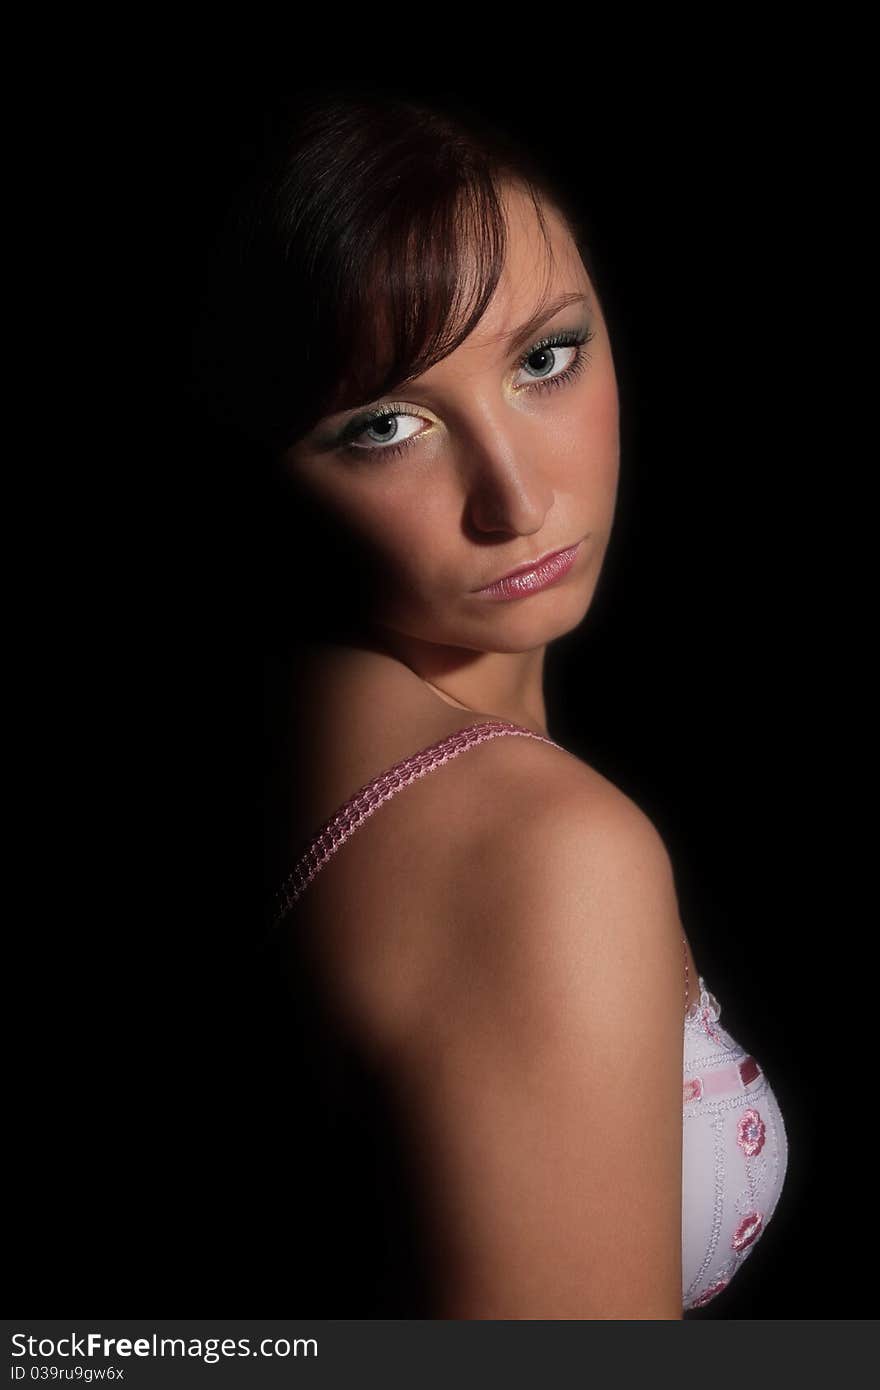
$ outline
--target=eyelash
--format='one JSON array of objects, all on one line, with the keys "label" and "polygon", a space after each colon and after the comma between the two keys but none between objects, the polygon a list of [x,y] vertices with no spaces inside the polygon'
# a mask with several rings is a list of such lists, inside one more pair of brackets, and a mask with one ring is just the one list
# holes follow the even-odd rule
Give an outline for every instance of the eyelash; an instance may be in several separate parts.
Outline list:
[{"label": "eyelash", "polygon": [[[533,354],[546,348],[577,347],[578,351],[573,360],[565,370],[549,378],[537,380],[521,389],[532,390],[546,390],[566,385],[583,372],[590,359],[590,354],[583,349],[596,336],[591,329],[579,331],[565,330],[549,336],[532,345],[519,359],[518,367],[523,368]],[[365,455],[380,454],[385,457],[401,453],[422,436],[420,432],[396,444],[371,446],[366,448],[353,442],[367,428],[385,419],[400,416],[421,418],[411,411],[392,405],[383,407],[368,415],[359,417],[352,421],[340,438],[339,445],[341,453],[362,459]]]}]

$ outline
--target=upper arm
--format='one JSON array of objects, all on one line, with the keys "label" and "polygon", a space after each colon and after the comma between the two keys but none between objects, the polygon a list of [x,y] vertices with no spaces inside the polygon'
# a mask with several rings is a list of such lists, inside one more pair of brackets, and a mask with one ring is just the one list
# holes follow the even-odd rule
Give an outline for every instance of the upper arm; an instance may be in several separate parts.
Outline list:
[{"label": "upper arm", "polygon": [[457,902],[456,944],[415,1029],[406,1061],[410,1115],[420,1152],[439,1263],[441,1316],[456,1318],[681,1318],[681,1210],[683,981],[681,933],[672,870],[665,847],[654,826],[632,802],[600,778],[589,793],[581,784],[485,839],[470,891]]}]

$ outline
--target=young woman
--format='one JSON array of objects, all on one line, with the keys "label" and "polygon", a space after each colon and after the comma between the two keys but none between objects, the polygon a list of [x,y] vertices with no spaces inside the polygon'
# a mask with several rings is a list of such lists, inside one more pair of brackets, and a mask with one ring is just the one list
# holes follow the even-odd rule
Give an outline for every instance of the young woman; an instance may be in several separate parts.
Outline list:
[{"label": "young woman", "polygon": [[326,90],[303,103],[240,200],[216,259],[202,365],[210,401],[271,465],[270,633],[284,659],[271,789],[273,962],[301,1034],[311,1102],[296,1142],[321,1154],[306,1260],[319,1315],[460,1318],[677,1318],[723,1291],[771,1218],[784,1181],[788,1150],[780,1109],[760,1067],[719,1024],[720,1007],[699,974],[680,920],[672,863],[654,824],[627,795],[551,738],[542,682],[547,644],[581,625],[596,592],[613,527],[619,468],[618,396],[611,342],[583,226],[562,188],[483,118],[350,89]]}]

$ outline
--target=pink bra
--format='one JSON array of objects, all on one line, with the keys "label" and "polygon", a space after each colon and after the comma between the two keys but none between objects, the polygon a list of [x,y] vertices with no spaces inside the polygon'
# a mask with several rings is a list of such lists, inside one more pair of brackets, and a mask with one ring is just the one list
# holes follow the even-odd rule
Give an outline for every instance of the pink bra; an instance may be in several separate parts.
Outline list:
[{"label": "pink bra", "polygon": [[[530,737],[566,751],[552,739],[510,721],[493,719],[455,732],[398,762],[359,789],[323,825],[311,840],[276,894],[273,903],[272,926],[278,926],[327,862],[356,830],[383,804],[410,784],[447,763],[469,749],[493,738],[510,735]],[[686,940],[683,935],[685,978],[685,1013],[688,1009],[689,981]]]}]

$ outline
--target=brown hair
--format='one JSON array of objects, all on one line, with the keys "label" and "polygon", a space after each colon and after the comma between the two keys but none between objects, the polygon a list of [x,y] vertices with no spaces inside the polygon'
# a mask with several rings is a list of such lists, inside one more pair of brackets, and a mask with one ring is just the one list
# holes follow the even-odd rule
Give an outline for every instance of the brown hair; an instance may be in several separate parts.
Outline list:
[{"label": "brown hair", "polygon": [[274,462],[324,416],[393,392],[456,349],[481,319],[499,281],[505,259],[506,227],[500,193],[501,181],[513,179],[531,195],[545,240],[549,244],[541,203],[546,199],[564,215],[598,295],[582,213],[559,178],[537,162],[531,151],[460,99],[432,104],[350,82],[307,90],[287,108],[276,135],[234,201],[209,255],[199,317],[193,339],[192,392],[214,421],[230,427]]}]

